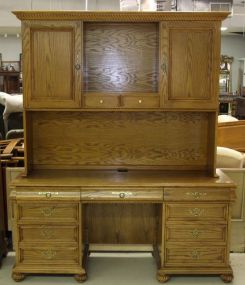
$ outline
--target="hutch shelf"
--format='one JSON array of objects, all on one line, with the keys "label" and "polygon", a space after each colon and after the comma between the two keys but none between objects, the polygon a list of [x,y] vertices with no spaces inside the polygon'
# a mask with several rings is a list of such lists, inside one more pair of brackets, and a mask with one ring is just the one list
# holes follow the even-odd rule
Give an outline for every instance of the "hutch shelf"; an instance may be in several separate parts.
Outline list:
[{"label": "hutch shelf", "polygon": [[165,283],[173,274],[217,274],[226,282],[232,281],[233,276],[229,261],[230,219],[230,206],[234,198],[234,184],[220,171],[216,172],[215,162],[217,113],[218,105],[220,49],[220,26],[227,13],[127,12],[18,11],[13,13],[22,21],[23,59],[23,79],[25,115],[25,174],[14,182],[12,191],[14,235],[16,250],[16,263],[13,269],[13,279],[19,281],[31,273],[58,274],[73,274],[78,281],[83,281],[87,278],[86,268],[89,252],[96,250],[135,250],[141,248],[151,250],[157,261],[157,279]]}]

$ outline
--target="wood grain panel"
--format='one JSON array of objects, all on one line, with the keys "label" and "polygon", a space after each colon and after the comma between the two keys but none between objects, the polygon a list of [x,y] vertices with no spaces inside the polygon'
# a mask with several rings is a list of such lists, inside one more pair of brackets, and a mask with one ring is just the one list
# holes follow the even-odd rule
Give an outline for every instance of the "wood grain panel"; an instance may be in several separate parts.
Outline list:
[{"label": "wood grain panel", "polygon": [[24,80],[25,107],[30,108],[43,108],[41,107],[51,108],[55,107],[60,108],[72,108],[80,106],[81,82],[81,22],[54,22],[56,21],[46,22],[37,21],[34,23],[25,23],[24,28],[23,46],[24,60],[23,70],[25,75]]},{"label": "wood grain panel", "polygon": [[86,238],[89,243],[121,244],[155,244],[156,240],[156,234],[157,230],[160,206],[156,204],[122,204],[114,203],[112,204],[90,204],[86,205],[85,222],[85,232]]},{"label": "wood grain panel", "polygon": [[122,165],[145,166],[160,166],[173,165],[186,167],[189,166],[195,168],[197,167],[205,169],[207,163],[208,125],[209,117],[207,113],[200,113],[142,112],[133,113],[129,112],[89,112],[85,113],[71,112],[35,112],[33,115],[32,127],[33,141],[33,161],[34,165],[55,165],[59,167],[69,168],[81,166],[118,166]]},{"label": "wood grain panel", "polygon": [[34,30],[32,33],[32,57],[33,67],[32,71],[33,81],[32,91],[33,89],[32,97],[38,99],[45,97],[51,97],[54,99],[69,99],[72,94],[73,66],[74,66],[73,59],[74,57],[73,52],[74,48],[72,45],[72,29],[65,29],[57,31],[45,29],[46,30]]},{"label": "wood grain panel", "polygon": [[135,24],[129,23],[86,23],[84,26],[84,82],[83,91],[100,92],[106,91],[113,92],[158,92],[158,26],[154,23],[139,23]]},{"label": "wood grain panel", "polygon": [[210,30],[192,29],[194,30],[186,29],[171,29],[170,36],[170,65],[171,69],[170,82],[170,100],[187,99],[209,99],[211,95],[211,71],[212,49],[209,48],[212,43],[212,33]]}]

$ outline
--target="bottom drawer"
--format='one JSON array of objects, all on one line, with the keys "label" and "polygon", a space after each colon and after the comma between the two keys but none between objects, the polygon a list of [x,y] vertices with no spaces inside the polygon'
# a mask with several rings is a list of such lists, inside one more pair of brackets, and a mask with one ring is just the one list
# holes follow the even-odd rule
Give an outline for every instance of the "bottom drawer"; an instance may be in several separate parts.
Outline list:
[{"label": "bottom drawer", "polygon": [[177,248],[167,248],[165,253],[166,261],[165,266],[177,266],[181,267],[196,266],[204,266],[208,267],[213,266],[225,266],[226,260],[226,247],[190,247],[186,246],[181,248],[175,247]]},{"label": "bottom drawer", "polygon": [[73,265],[75,264],[79,264],[79,257],[78,252],[79,252],[77,248],[62,248],[48,247],[50,248],[45,247],[41,248],[42,247],[37,247],[33,248],[21,248],[20,251],[20,263],[27,264],[41,264],[45,265],[50,264],[69,264]]}]

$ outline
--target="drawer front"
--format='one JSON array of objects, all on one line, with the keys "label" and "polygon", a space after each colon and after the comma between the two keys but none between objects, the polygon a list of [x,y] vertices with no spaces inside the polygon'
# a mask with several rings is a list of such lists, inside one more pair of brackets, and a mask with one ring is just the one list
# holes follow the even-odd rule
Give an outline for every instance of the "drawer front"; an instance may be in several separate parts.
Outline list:
[{"label": "drawer front", "polygon": [[182,200],[191,201],[229,201],[230,199],[230,189],[224,188],[164,188],[164,200],[167,201],[184,201]]},{"label": "drawer front", "polygon": [[51,221],[64,222],[77,222],[79,219],[79,204],[67,203],[68,204],[60,203],[54,203],[50,202],[52,203],[18,203],[18,218],[19,222],[31,221],[38,222],[38,223],[47,221],[47,222]]},{"label": "drawer front", "polygon": [[225,222],[227,221],[228,206],[225,204],[203,204],[197,203],[187,204],[173,203],[175,204],[168,203],[166,206],[166,217],[167,221],[176,220],[194,220],[192,219],[199,220],[217,220]]},{"label": "drawer front", "polygon": [[16,193],[16,199],[17,201],[26,200],[38,200],[42,201],[59,200],[79,201],[80,199],[80,188],[76,188],[76,189],[72,188],[66,191],[62,190],[61,188],[55,187],[41,187],[29,188],[26,192],[27,188],[18,187],[18,191]]},{"label": "drawer front", "polygon": [[45,225],[23,225],[19,227],[19,238],[20,242],[26,243],[35,242],[33,243],[40,242],[38,243],[45,242],[50,242],[48,243],[56,242],[78,243],[79,230],[77,226],[59,226],[55,225],[51,226]]},{"label": "drawer front", "polygon": [[54,265],[61,264],[67,265],[71,265],[78,264],[79,262],[78,248],[67,248],[45,247],[37,247],[35,248],[21,248],[20,251],[20,263],[25,264],[34,264],[47,265],[47,264]]},{"label": "drawer front", "polygon": [[122,107],[127,108],[156,108],[160,107],[160,101],[158,96],[122,96]]},{"label": "drawer front", "polygon": [[85,96],[85,100],[84,103],[86,108],[118,108],[119,106],[119,97],[115,95],[107,96],[96,96],[90,95],[92,96]]},{"label": "drawer front", "polygon": [[118,190],[118,188],[108,190],[104,189],[98,190],[100,189],[87,189],[83,188],[82,191],[81,196],[82,200],[90,200],[94,201],[98,200],[114,200],[118,201],[129,200],[138,201],[136,200],[147,201],[162,201],[163,199],[163,192],[161,189],[151,188],[146,189],[142,190],[142,188],[133,190],[129,188],[129,189]]},{"label": "drawer front", "polygon": [[166,227],[166,241],[169,242],[182,242],[186,241],[193,242],[198,242],[202,241],[209,242],[220,242],[225,243],[227,239],[226,240],[226,235],[227,229],[226,225],[218,225],[213,224],[210,226],[199,225],[191,224],[183,224],[179,225],[171,224],[167,224]]},{"label": "drawer front", "polygon": [[177,266],[181,268],[190,266],[193,267],[204,266],[208,267],[215,266],[226,266],[226,251],[225,247],[190,247],[189,248],[187,244],[185,247],[167,248],[165,254],[165,266]]}]

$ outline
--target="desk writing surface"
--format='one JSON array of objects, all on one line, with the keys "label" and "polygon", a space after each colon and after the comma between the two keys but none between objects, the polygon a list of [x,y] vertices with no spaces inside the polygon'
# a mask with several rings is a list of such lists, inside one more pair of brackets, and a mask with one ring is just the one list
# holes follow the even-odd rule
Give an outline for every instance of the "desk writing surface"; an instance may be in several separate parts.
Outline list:
[{"label": "desk writing surface", "polygon": [[20,177],[12,183],[13,186],[55,186],[84,187],[82,186],[91,187],[166,187],[170,186],[175,187],[199,187],[197,186],[206,187],[235,187],[232,181],[221,171],[217,169],[217,177],[211,177],[202,172],[184,171],[168,171],[130,170],[127,172],[121,172],[113,170],[37,170],[39,171],[34,171],[27,177]]}]

